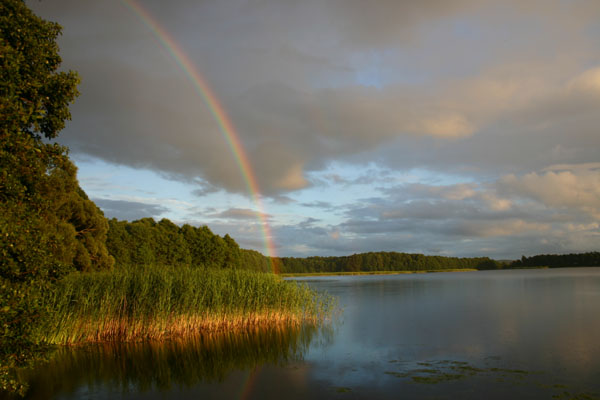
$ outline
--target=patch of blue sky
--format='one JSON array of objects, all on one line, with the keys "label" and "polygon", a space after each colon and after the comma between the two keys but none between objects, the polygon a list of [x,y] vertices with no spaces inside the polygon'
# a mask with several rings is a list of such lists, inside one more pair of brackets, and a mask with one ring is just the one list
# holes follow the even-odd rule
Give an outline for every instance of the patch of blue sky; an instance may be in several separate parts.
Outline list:
[{"label": "patch of blue sky", "polygon": [[365,188],[372,188],[374,192],[379,188],[389,188],[404,184],[418,183],[422,184],[440,186],[474,182],[473,178],[469,176],[445,173],[440,172],[423,168],[395,169],[383,166],[373,162],[363,164],[359,164],[338,162],[331,162],[325,170],[310,173],[310,179],[319,182],[330,182],[332,189],[338,190],[346,187],[350,190],[352,190],[359,196],[366,197]]},{"label": "patch of blue sky", "polygon": [[[135,169],[130,167],[108,163],[99,159],[74,155],[75,162],[78,168],[78,178],[82,187],[90,197],[96,197],[125,200],[123,197],[155,197],[165,192],[165,188],[171,191],[176,190],[176,186],[166,187],[170,185],[169,181],[157,183],[157,178],[161,178],[155,173],[145,169]],[[181,193],[173,193],[176,195]]]},{"label": "patch of blue sky", "polygon": [[394,170],[372,163],[362,165],[333,162],[326,169],[309,173],[308,178],[314,185],[310,187],[294,193],[292,196],[296,203],[288,211],[295,219],[296,224],[309,218],[314,218],[318,220],[314,225],[324,227],[338,225],[347,219],[347,211],[363,204],[367,207],[373,206],[374,200],[385,201],[383,190],[404,185],[419,184],[434,186],[447,186],[475,182],[472,178],[460,175],[447,174],[420,168],[405,170]]},{"label": "patch of blue sky", "polygon": [[[308,172],[307,177],[313,184],[305,189],[288,194],[293,201],[289,203],[283,203],[272,201],[264,201],[264,212],[271,216],[270,221],[271,225],[296,225],[313,218],[312,226],[328,227],[338,225],[346,220],[346,211],[367,200],[382,196],[381,189],[390,188],[405,184],[447,185],[470,182],[468,178],[434,172],[425,169],[395,170],[374,163],[358,164],[339,162],[332,162],[324,170]],[[218,214],[231,208],[259,210],[249,195],[230,193],[221,190],[201,196],[192,193],[198,187],[193,184],[172,179],[147,169],[138,169],[109,163],[93,158],[75,156],[80,184],[89,197],[113,200],[121,200],[162,206],[168,210],[159,217],[167,218],[179,224],[186,223],[201,225],[222,221]]]},{"label": "patch of blue sky", "polygon": [[368,63],[355,69],[355,83],[367,87],[374,87],[378,89],[383,89],[389,86],[396,85],[418,85],[426,82],[430,79],[431,74],[423,69],[410,65],[410,63],[403,63],[399,64],[396,60],[402,57],[401,53],[394,55],[381,55],[375,59],[372,63]]},{"label": "patch of blue sky", "polygon": [[405,54],[402,48],[362,51],[357,51],[348,56],[345,62],[348,73],[334,73],[316,76],[312,81],[312,87],[316,89],[349,87],[357,85],[382,89],[391,85],[401,84],[408,85],[425,83],[429,78],[430,74],[422,68],[413,65],[409,62],[402,62],[410,59],[409,53]]},{"label": "patch of blue sky", "polygon": [[448,174],[421,168],[411,169],[412,176],[417,178],[411,183],[417,183],[434,186],[447,186],[459,184],[472,183],[477,181],[472,177],[464,175]]},{"label": "patch of blue sky", "polygon": [[[434,178],[426,171],[415,170],[405,171],[394,171],[380,166],[374,163],[363,165],[350,164],[338,162],[332,162],[324,170],[309,172],[307,178],[312,182],[312,186],[291,195],[295,202],[293,206],[293,213],[298,223],[311,217],[319,220],[315,225],[325,227],[342,223],[347,218],[345,211],[366,200],[382,196],[381,189],[388,188],[403,184],[414,183],[436,179],[439,181],[439,177]],[[292,212],[292,206],[288,212]]]},{"label": "patch of blue sky", "polygon": [[384,73],[385,53],[374,51],[366,53],[364,53],[358,56],[355,62],[355,79],[357,84],[369,87],[375,87],[382,90],[388,83]]},{"label": "patch of blue sky", "polygon": [[74,159],[78,168],[78,178],[81,186],[90,198],[99,198],[113,200],[119,200],[160,205],[168,209],[161,217],[168,218],[176,222],[203,222],[210,219],[208,210],[213,209],[220,211],[233,207],[244,208],[255,208],[254,203],[248,198],[242,195],[227,193],[220,191],[199,196],[193,194],[196,185],[174,179],[147,169],[138,169],[120,165],[111,164],[95,158],[83,157],[74,155]]}]

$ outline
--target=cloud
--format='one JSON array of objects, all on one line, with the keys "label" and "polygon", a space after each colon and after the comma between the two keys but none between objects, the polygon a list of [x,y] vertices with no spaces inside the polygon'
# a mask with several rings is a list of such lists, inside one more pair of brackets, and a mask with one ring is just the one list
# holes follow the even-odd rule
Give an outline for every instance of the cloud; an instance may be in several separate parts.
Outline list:
[{"label": "cloud", "polygon": [[[446,184],[402,183],[381,191],[381,196],[356,199],[335,208],[345,211],[340,214],[341,222],[307,217],[297,223],[283,223],[272,217],[270,223],[278,254],[289,256],[340,255],[372,251],[395,251],[458,256],[487,256],[504,259],[543,253],[595,251],[600,237],[600,216],[589,213],[588,207],[598,203],[585,196],[579,196],[579,202],[573,203],[577,198],[575,191],[571,198],[566,194],[574,189],[591,190],[588,180],[595,179],[600,165],[596,163],[555,165],[521,175],[506,175],[495,180],[479,183],[474,182]],[[233,215],[245,220],[243,225],[235,218],[217,219],[210,227],[220,234],[229,233],[243,245],[264,251],[264,244],[259,240],[261,229],[253,210],[240,209],[219,213],[226,217]],[[316,207],[326,209],[332,205],[325,202],[304,203],[307,208]]]},{"label": "cloud", "polygon": [[[281,252],[300,255],[343,254],[369,250],[438,251],[446,254],[516,256],[538,252],[597,249],[598,233],[600,90],[600,2],[588,1],[533,0],[529,1],[429,0],[424,2],[385,0],[374,5],[356,0],[282,2],[274,0],[178,1],[173,4],[152,0],[143,3],[180,47],[219,100],[225,113],[218,122],[192,83],[142,22],[118,1],[60,0],[29,3],[42,16],[60,22],[65,28],[59,42],[65,69],[76,69],[82,77],[81,96],[72,107],[73,118],[59,138],[77,157],[95,157],[116,164],[157,171],[160,175],[189,184],[199,203],[211,201],[211,196],[248,192],[247,176],[254,177],[266,203],[286,215],[295,214],[300,222],[292,224],[268,215]],[[189,214],[190,218],[209,218],[217,233],[231,233],[241,244],[262,249],[256,211],[242,208],[207,210],[204,204],[202,215]],[[136,207],[101,201],[105,208],[131,215]],[[166,206],[149,200],[146,215],[160,215]],[[319,220],[308,219],[312,207],[336,216],[334,220],[319,212]],[[236,135],[228,138],[221,129],[223,125],[235,128]],[[245,154],[235,154],[228,140],[239,143]],[[334,200],[320,193],[341,193]],[[416,178],[401,180],[414,170]],[[421,180],[423,174],[439,178]]]},{"label": "cloud", "polygon": [[576,77],[570,81],[568,86],[572,91],[587,92],[596,95],[600,95],[600,67],[596,68],[593,68],[585,71],[580,75]]},{"label": "cloud", "polygon": [[170,210],[169,209],[159,204],[153,204],[131,201],[94,198],[93,200],[103,211],[107,218],[116,218],[120,220],[126,220],[131,221],[148,217],[156,218]]},{"label": "cloud", "polygon": [[310,227],[314,226],[314,224],[319,222],[322,220],[311,217],[309,217],[305,219],[298,224],[298,227],[303,228]]},{"label": "cloud", "polygon": [[551,229],[552,225],[524,221],[519,219],[495,221],[490,224],[489,221],[466,221],[460,224],[456,228],[456,233],[464,236],[482,238],[504,236],[521,236],[533,233],[537,235],[543,235]]},{"label": "cloud", "polygon": [[[155,0],[144,4],[181,46],[220,99],[248,157],[262,193],[273,197],[311,186],[306,173],[321,170],[333,159],[356,163],[367,159],[396,168],[425,167],[438,170],[513,173],[537,170],[549,163],[580,163],[592,161],[598,144],[598,70],[589,54],[597,54],[600,46],[587,29],[598,20],[599,8],[584,2],[507,2],[501,9],[492,1],[459,0],[418,2],[382,1],[375,7],[355,1],[281,3],[273,1],[193,2],[185,0],[170,8]],[[182,180],[208,182],[197,190],[201,196],[211,187],[242,193],[247,191],[246,181],[219,126],[189,80],[161,48],[145,26],[115,0],[101,7],[93,1],[59,1],[51,4],[32,2],[31,7],[66,26],[60,44],[65,66],[81,72],[81,96],[73,106],[73,119],[60,138],[76,153],[85,153],[114,163],[166,172]]]},{"label": "cloud", "polygon": [[528,198],[541,203],[548,207],[558,208],[577,209],[589,214],[593,218],[600,219],[600,172],[597,163],[587,165],[597,168],[592,169],[574,168],[574,171],[564,169],[568,166],[563,165],[558,172],[547,170],[540,174],[534,172],[518,177],[514,175],[509,175],[502,178],[498,184],[500,191],[514,196]]},{"label": "cloud", "polygon": [[441,115],[428,119],[423,120],[414,130],[418,132],[423,132],[435,137],[448,138],[458,138],[472,135],[475,131],[475,127],[462,115],[454,113],[455,114]]},{"label": "cloud", "polygon": [[214,193],[218,192],[220,190],[218,187],[207,182],[202,182],[204,183],[198,184],[200,188],[192,190],[192,194],[199,197],[203,197],[208,195]]},{"label": "cloud", "polygon": [[[310,243],[311,248],[327,249],[333,254],[350,249],[370,251],[376,248],[391,251],[433,252],[449,255],[487,255],[498,258],[517,257],[521,254],[530,254],[563,251],[591,251],[597,248],[597,241],[600,236],[600,216],[597,212],[600,200],[596,191],[599,163],[550,166],[538,172],[530,172],[521,176],[507,175],[491,182],[442,185],[407,183],[382,190],[382,197],[364,199],[346,206],[345,221],[328,228],[329,238],[320,238],[320,244]],[[335,237],[336,243],[328,240]]]},{"label": "cloud", "polygon": [[231,208],[213,215],[210,216],[215,218],[230,219],[247,219],[254,220],[267,218],[268,219],[272,217],[267,214],[261,213],[255,210],[239,208]]},{"label": "cloud", "polygon": [[318,208],[326,210],[330,210],[334,209],[334,208],[333,204],[325,201],[319,201],[300,203],[301,206],[311,208]]}]

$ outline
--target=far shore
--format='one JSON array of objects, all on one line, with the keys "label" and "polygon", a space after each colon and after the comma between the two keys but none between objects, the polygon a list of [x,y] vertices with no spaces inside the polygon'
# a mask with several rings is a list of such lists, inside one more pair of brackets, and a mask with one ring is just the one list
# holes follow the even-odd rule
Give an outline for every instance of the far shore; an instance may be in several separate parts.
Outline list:
[{"label": "far shore", "polygon": [[[318,272],[296,273],[284,273],[278,274],[283,278],[298,277],[321,276],[367,275],[386,275],[409,274],[429,273],[450,272],[465,272],[484,271],[497,270],[495,269],[485,269],[481,270],[470,268],[466,268],[464,269],[440,269],[418,270],[385,271],[353,271],[331,272]],[[527,267],[509,268],[512,269],[549,269],[552,267],[546,266],[533,266],[531,267]],[[500,270],[508,270],[506,269],[497,269]],[[553,267],[557,269],[561,267]]]},{"label": "far shore", "polygon": [[331,276],[354,275],[386,275],[405,274],[426,273],[449,272],[466,272],[479,271],[476,269],[437,269],[435,270],[415,270],[393,271],[353,271],[331,272],[318,272],[296,273],[281,273],[280,276],[284,278],[289,277],[319,276]]}]

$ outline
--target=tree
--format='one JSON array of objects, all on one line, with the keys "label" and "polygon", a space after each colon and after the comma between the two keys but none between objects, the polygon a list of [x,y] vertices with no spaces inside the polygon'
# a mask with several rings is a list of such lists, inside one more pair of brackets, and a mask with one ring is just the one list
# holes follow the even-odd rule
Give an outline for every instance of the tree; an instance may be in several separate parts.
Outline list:
[{"label": "tree", "polygon": [[76,168],[68,158],[67,148],[52,142],[70,117],[69,105],[77,95],[78,75],[74,72],[58,72],[61,61],[56,40],[62,29],[58,24],[45,21],[32,13],[21,0],[1,0],[0,5],[0,388],[19,390],[24,389],[11,375],[12,368],[25,365],[39,355],[37,344],[33,342],[30,333],[33,326],[45,313],[38,307],[38,294],[74,267],[81,269],[112,267],[112,260],[102,242],[108,226],[101,213],[80,189],[76,179]]},{"label": "tree", "polygon": [[[68,195],[65,202],[58,208],[57,214],[60,219],[67,222],[73,226],[75,232],[76,246],[73,260],[73,264],[76,269],[82,271],[87,271],[105,269],[110,269],[114,263],[114,258],[109,255],[106,245],[107,234],[109,227],[108,222],[104,216],[103,212],[92,202],[81,188],[77,185],[76,190],[65,191]],[[71,179],[75,180],[74,174]]]},{"label": "tree", "polygon": [[225,246],[225,253],[224,266],[230,268],[239,268],[241,261],[241,255],[239,246],[227,233],[223,238]]},{"label": "tree", "polygon": [[192,259],[188,247],[187,243],[180,231],[179,227],[168,219],[164,218],[155,225],[155,234],[154,245],[156,257],[156,262],[165,265],[189,265]]}]

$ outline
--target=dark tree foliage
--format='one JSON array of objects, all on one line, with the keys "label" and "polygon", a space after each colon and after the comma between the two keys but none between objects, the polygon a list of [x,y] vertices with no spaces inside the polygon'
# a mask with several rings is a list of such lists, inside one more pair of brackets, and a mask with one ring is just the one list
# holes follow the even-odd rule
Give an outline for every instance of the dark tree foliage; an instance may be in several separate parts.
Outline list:
[{"label": "dark tree foliage", "polygon": [[451,269],[496,269],[502,266],[488,257],[470,258],[464,258],[433,256],[426,256],[422,254],[412,254],[393,252],[368,252],[370,253],[354,254],[349,256],[331,257],[311,257],[305,258],[283,257],[277,259],[281,272],[286,273],[328,272],[389,271],[417,271]]},{"label": "dark tree foliage", "polygon": [[117,266],[130,266],[154,264],[175,266],[180,265],[189,265],[207,267],[248,269],[258,271],[269,271],[269,265],[268,258],[256,251],[240,249],[238,244],[228,235],[221,237],[215,234],[207,226],[195,227],[188,224],[179,227],[167,219],[163,219],[157,223],[151,218],[146,218],[132,222],[120,221],[112,218],[109,222],[109,230],[106,244],[110,254],[115,258]]},{"label": "dark tree foliage", "polygon": [[589,252],[585,253],[556,255],[555,254],[549,255],[539,255],[528,257],[523,256],[520,260],[517,260],[510,264],[509,268],[534,267],[538,267],[542,266],[549,267],[575,267],[600,266],[600,252]]},{"label": "dark tree foliage", "polygon": [[56,137],[70,115],[68,106],[77,95],[78,76],[75,72],[57,72],[61,61],[55,40],[61,29],[58,24],[45,21],[33,14],[21,0],[1,0],[0,5],[0,389],[23,390],[11,374],[14,367],[23,366],[38,356],[37,345],[31,341],[29,332],[44,313],[37,304],[37,294],[52,287],[52,283],[74,267],[83,270],[111,267],[113,261],[103,244],[108,226],[102,214],[80,189],[76,179],[76,169],[67,156],[67,148],[49,142]]},{"label": "dark tree foliage", "polygon": [[240,249],[240,266],[248,266],[249,269],[258,271],[267,272],[277,272],[271,270],[271,262],[270,258],[265,256],[258,251],[245,249]]},{"label": "dark tree foliage", "polygon": [[600,266],[600,252],[592,252],[576,254],[554,255],[538,255],[530,257],[524,257],[513,262],[501,262],[485,257],[463,258],[436,256],[426,256],[422,254],[412,254],[393,252],[371,252],[338,257],[309,257],[305,258],[283,257],[276,260],[280,267],[282,273],[338,272],[377,271],[415,271],[453,269],[473,269],[482,270],[531,267],[571,267]]}]

